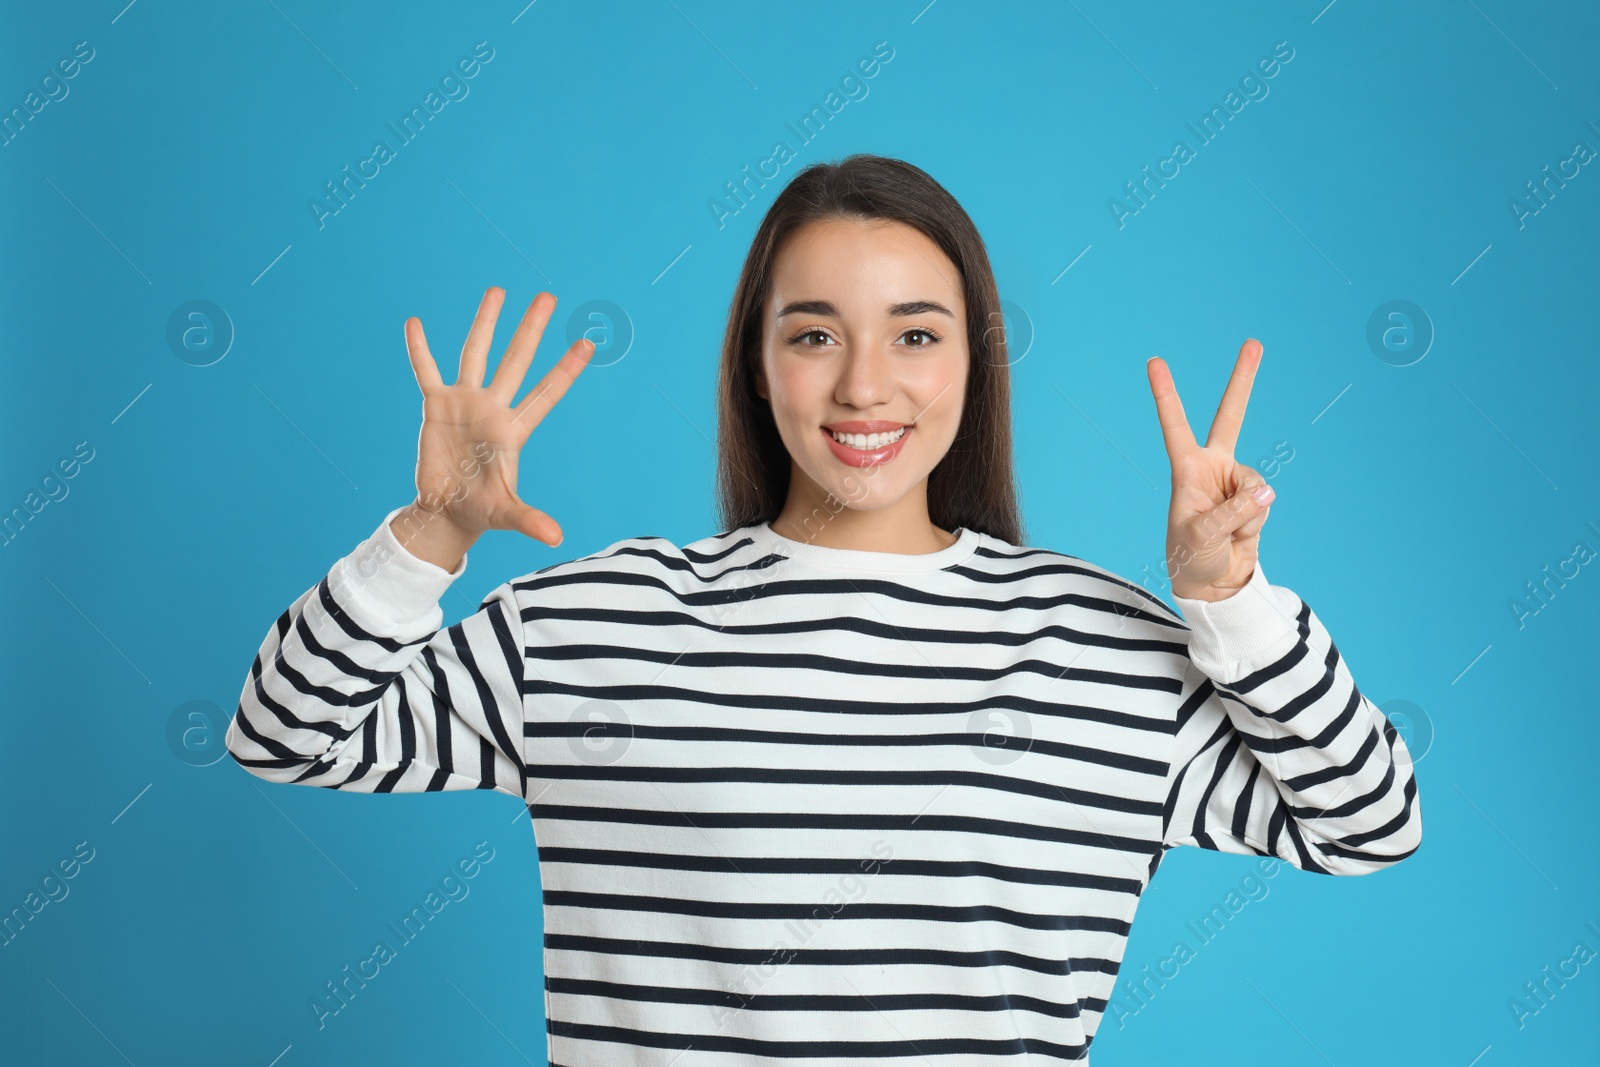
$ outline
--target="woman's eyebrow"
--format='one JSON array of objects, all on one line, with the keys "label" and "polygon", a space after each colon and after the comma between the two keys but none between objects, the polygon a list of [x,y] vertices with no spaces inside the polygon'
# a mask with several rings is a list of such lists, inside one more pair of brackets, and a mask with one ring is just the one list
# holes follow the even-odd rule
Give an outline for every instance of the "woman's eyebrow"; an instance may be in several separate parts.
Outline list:
[{"label": "woman's eyebrow", "polygon": [[[777,319],[792,314],[808,314],[835,317],[841,317],[837,307],[829,300],[802,300],[788,303],[777,312]],[[887,310],[889,317],[906,317],[926,313],[939,313],[954,319],[954,314],[944,305],[935,301],[923,300],[916,300],[890,305]]]}]

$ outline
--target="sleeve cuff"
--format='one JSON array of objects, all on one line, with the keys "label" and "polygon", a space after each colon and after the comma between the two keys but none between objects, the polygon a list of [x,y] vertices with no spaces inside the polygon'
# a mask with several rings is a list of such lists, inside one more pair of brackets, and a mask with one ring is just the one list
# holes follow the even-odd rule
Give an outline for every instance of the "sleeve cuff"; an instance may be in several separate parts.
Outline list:
[{"label": "sleeve cuff", "polygon": [[1256,659],[1273,659],[1285,652],[1298,640],[1297,613],[1267,581],[1259,559],[1248,582],[1230,597],[1215,602],[1173,595],[1173,599],[1188,623],[1192,632],[1190,656],[1210,675],[1231,674],[1233,665]]},{"label": "sleeve cuff", "polygon": [[390,528],[390,521],[410,504],[389,511],[373,534],[337,563],[329,577],[329,587],[335,597],[365,629],[403,639],[414,639],[438,629],[443,620],[439,599],[468,566],[466,553],[453,573],[412,554],[402,546]]}]

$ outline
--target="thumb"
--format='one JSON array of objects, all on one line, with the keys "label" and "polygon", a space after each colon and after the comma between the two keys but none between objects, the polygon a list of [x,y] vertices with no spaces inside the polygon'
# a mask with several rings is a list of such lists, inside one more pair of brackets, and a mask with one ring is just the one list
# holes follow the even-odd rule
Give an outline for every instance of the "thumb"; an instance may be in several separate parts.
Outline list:
[{"label": "thumb", "polygon": [[533,539],[557,548],[564,539],[564,534],[559,524],[544,512],[517,500],[517,510],[511,519],[511,528]]},{"label": "thumb", "polygon": [[1260,475],[1241,481],[1235,493],[1197,520],[1207,544],[1223,543],[1238,535],[1248,537],[1258,531],[1276,494]]}]

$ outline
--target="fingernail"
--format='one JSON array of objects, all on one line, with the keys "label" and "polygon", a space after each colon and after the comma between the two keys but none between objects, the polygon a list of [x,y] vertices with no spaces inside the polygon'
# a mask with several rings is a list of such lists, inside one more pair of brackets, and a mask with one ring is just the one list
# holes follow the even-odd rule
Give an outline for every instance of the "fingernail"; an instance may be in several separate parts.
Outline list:
[{"label": "fingernail", "polygon": [[1263,483],[1252,490],[1251,494],[1258,504],[1266,504],[1275,496],[1274,492],[1270,485]]}]

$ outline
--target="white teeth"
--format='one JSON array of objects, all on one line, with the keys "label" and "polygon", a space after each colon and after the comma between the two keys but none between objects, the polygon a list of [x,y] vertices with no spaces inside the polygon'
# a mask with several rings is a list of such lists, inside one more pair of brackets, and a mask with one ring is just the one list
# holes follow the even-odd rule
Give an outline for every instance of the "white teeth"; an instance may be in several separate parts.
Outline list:
[{"label": "white teeth", "polygon": [[882,447],[897,441],[907,431],[908,427],[903,426],[896,430],[888,433],[876,433],[867,435],[842,433],[834,431],[829,431],[835,440],[850,447],[862,450],[870,450]]}]

